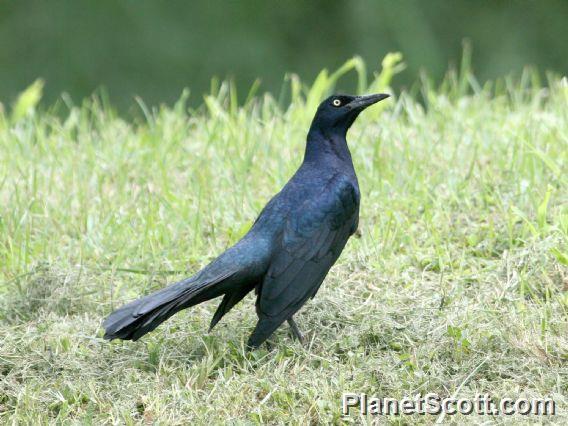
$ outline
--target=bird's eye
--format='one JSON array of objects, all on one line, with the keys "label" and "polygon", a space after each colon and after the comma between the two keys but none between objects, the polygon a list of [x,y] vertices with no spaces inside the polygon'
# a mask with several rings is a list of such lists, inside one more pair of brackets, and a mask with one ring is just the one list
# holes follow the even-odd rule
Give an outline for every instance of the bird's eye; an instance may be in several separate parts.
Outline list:
[{"label": "bird's eye", "polygon": [[333,105],[337,107],[339,107],[341,104],[341,100],[337,99],[334,99],[332,102]]}]

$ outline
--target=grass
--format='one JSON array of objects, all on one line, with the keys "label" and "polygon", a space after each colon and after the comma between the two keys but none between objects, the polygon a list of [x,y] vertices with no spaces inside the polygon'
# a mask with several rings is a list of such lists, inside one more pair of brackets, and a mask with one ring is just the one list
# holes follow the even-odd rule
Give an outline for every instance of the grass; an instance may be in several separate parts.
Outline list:
[{"label": "grass", "polygon": [[[501,423],[544,421],[566,423],[568,416],[568,172],[568,84],[552,75],[543,86],[534,72],[480,86],[464,64],[460,72],[450,72],[440,88],[424,79],[412,93],[404,93],[365,112],[350,131],[350,142],[362,192],[360,238],[352,238],[315,299],[296,318],[310,339],[306,347],[291,339],[285,326],[272,337],[273,348],[244,353],[244,344],[256,320],[252,296],[236,307],[210,335],[205,333],[217,302],[211,302],[181,313],[139,342],[104,342],[100,321],[117,305],[197,271],[244,234],[264,204],[282,186],[301,162],[306,130],[317,103],[347,71],[358,71],[360,91],[384,90],[400,67],[400,58],[392,54],[383,61],[383,71],[367,84],[364,65],[356,58],[335,74],[322,73],[311,87],[304,86],[293,75],[289,79],[289,103],[253,93],[240,105],[231,83],[216,84],[200,109],[185,108],[186,92],[174,107],[149,108],[140,101],[141,117],[127,122],[99,97],[77,105],[65,103],[48,110],[36,107],[41,95],[41,82],[30,87],[11,109],[0,107],[0,422],[5,423],[109,424],[113,423],[216,424],[227,418],[236,423],[289,423],[371,422],[354,412],[348,417],[340,417],[341,392],[359,392],[394,398],[428,392],[465,397],[487,392],[495,397],[553,397],[559,413],[554,418],[488,417],[468,419]],[[393,423],[434,423],[435,415],[381,419]],[[464,422],[468,418],[446,416],[446,420]]]}]

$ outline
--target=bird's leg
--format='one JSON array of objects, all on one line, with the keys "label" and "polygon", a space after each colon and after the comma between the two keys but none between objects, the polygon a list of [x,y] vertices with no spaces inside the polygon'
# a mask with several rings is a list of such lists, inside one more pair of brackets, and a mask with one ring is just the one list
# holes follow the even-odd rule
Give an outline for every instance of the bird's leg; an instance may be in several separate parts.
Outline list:
[{"label": "bird's leg", "polygon": [[287,321],[291,328],[293,336],[294,335],[303,345],[304,341],[304,336],[303,336],[293,318],[294,317],[290,317]]}]

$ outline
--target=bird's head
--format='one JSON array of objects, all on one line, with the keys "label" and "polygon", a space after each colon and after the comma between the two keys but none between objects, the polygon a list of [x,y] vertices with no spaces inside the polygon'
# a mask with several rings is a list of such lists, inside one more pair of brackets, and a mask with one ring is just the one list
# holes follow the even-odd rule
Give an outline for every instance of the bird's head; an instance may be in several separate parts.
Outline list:
[{"label": "bird's head", "polygon": [[321,132],[326,135],[331,133],[345,135],[347,131],[361,112],[366,108],[390,96],[387,94],[377,94],[361,96],[355,96],[339,94],[328,97],[319,106],[312,123],[311,128],[313,130]]}]

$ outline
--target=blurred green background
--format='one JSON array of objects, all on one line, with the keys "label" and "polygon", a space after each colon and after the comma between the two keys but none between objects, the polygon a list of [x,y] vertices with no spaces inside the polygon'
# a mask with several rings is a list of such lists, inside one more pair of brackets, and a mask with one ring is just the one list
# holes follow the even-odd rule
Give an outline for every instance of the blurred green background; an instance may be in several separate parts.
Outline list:
[{"label": "blurred green background", "polygon": [[[468,38],[473,46],[473,67],[477,77],[483,80],[519,71],[527,64],[536,65],[539,69],[565,73],[568,68],[568,46],[566,34],[568,0],[521,1],[483,0],[408,0],[386,1],[356,0],[277,1],[257,0],[226,1],[92,0],[1,0],[0,5],[0,102],[11,103],[16,94],[39,76],[46,81],[45,93],[48,102],[52,102],[63,92],[69,93],[75,102],[104,86],[112,102],[124,110],[134,105],[133,96],[138,95],[148,104],[170,103],[179,97],[183,87],[191,88],[191,104],[200,103],[202,93],[209,91],[211,77],[234,77],[242,99],[256,78],[261,80],[261,90],[280,94],[285,72],[295,72],[308,83],[324,67],[334,69],[354,55],[362,55],[371,71],[379,68],[379,60],[389,51],[401,51],[408,68],[394,81],[398,87],[411,85],[423,69],[434,79],[441,79],[450,64],[460,62],[463,38]],[[347,78],[340,89],[348,91],[354,88]]]}]

